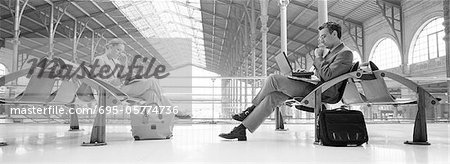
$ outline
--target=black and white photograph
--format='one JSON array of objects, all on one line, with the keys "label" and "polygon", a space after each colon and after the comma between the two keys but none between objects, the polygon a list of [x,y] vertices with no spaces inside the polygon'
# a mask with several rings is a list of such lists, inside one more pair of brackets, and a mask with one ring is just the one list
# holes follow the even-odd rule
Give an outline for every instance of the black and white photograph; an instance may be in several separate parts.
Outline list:
[{"label": "black and white photograph", "polygon": [[70,164],[128,164],[141,163],[164,164],[379,164],[449,164],[450,154],[450,0],[0,0],[0,164]]}]

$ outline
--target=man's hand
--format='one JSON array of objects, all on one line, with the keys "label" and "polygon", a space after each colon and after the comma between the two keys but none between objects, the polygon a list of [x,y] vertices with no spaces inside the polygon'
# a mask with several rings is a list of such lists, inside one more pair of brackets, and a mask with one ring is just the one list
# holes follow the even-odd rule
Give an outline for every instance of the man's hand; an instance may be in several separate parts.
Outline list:
[{"label": "man's hand", "polygon": [[313,64],[316,70],[320,70],[322,68],[320,68],[322,63],[324,59],[323,58],[325,51],[327,50],[325,45],[323,43],[319,42],[318,48],[316,48],[314,52],[315,52],[315,57],[313,61],[315,62]]},{"label": "man's hand", "polygon": [[318,57],[322,58],[326,49],[325,47],[321,46],[315,49],[315,57],[318,58]]}]

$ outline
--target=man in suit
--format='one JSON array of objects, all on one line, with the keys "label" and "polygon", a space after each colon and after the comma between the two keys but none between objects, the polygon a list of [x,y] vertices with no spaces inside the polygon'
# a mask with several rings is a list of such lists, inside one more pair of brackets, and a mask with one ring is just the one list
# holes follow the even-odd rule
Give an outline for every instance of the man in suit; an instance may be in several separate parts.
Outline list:
[{"label": "man in suit", "polygon": [[[233,119],[242,122],[239,126],[235,127],[231,132],[219,134],[219,136],[226,139],[237,139],[240,141],[247,141],[246,129],[253,133],[273,111],[274,108],[291,97],[303,97],[310,93],[316,86],[316,85],[307,82],[290,79],[288,77],[281,75],[270,75],[265,81],[265,83],[260,91],[252,101],[253,105],[241,113],[232,116]],[[319,36],[318,41],[319,47],[315,49],[315,57],[313,65],[316,69],[316,74],[321,80],[320,84],[346,73],[349,72],[352,66],[353,56],[352,51],[341,42],[341,27],[339,24],[332,22],[327,22],[318,28],[319,32]],[[339,94],[338,89],[344,84],[341,82],[327,90],[322,95],[323,102],[335,102]],[[329,50],[327,54],[324,53]]]}]

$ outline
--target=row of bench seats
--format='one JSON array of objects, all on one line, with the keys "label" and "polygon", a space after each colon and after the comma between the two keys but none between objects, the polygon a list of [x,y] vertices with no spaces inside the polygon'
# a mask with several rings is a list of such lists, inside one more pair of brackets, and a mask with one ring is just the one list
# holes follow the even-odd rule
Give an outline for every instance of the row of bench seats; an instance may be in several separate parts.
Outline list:
[{"label": "row of bench seats", "polygon": [[[370,62],[361,66],[356,62],[350,72],[333,79],[320,85],[305,97],[297,97],[287,101],[289,105],[294,105],[297,109],[315,113],[316,123],[316,133],[315,140],[319,143],[318,128],[318,116],[322,108],[321,94],[332,86],[342,81],[346,82],[341,88],[340,100],[346,105],[361,104],[386,105],[387,104],[392,105],[418,103],[418,111],[415,122],[413,138],[412,142],[408,141],[404,143],[419,144],[428,144],[425,115],[425,110],[431,110],[439,101],[417,84],[399,75],[378,69],[374,63]],[[32,73],[29,83],[23,92],[13,99],[1,99],[0,103],[7,104],[35,104],[66,105],[73,106],[77,104],[95,101],[93,90],[97,90],[97,99],[99,107],[124,102],[135,103],[141,101],[130,97],[115,87],[99,79],[86,77],[79,79],[75,77],[71,79],[48,78],[49,70],[44,70],[44,75],[40,78],[36,77],[41,70],[38,66]],[[388,90],[384,78],[387,77],[400,83],[411,89],[418,94],[418,100],[413,100],[401,101],[394,99]],[[97,113],[93,126],[90,141],[82,145],[105,145],[105,113],[101,114]],[[0,78],[0,86],[4,86],[13,81],[28,74],[31,68],[27,68],[4,76]],[[79,129],[78,120],[76,114],[71,115],[71,122],[70,129],[75,130]],[[79,65],[64,60],[56,58],[59,62],[61,66],[66,64],[72,66],[74,71]],[[54,84],[57,80],[61,80],[61,84],[57,90],[53,91]],[[89,73],[89,67],[82,67],[81,69],[85,74]],[[358,91],[357,82],[361,85],[362,92]]]},{"label": "row of bench seats", "polygon": [[[433,110],[439,101],[419,85],[408,79],[396,74],[379,69],[372,61],[359,66],[359,63],[355,63],[352,68],[348,73],[335,78],[316,87],[311,93],[304,97],[294,97],[293,99],[286,101],[286,105],[293,106],[300,110],[308,112],[314,112],[315,116],[315,139],[316,143],[319,143],[319,133],[318,117],[321,110],[325,110],[323,107],[323,103],[338,103],[336,102],[322,102],[321,94],[329,88],[340,82],[345,82],[340,89],[340,96],[339,100],[346,106],[366,104],[369,105],[393,105],[418,104],[418,111],[415,120],[413,135],[413,141],[406,141],[405,144],[415,144],[428,145],[425,110]],[[417,93],[417,99],[407,100],[402,100],[396,99],[390,94],[385,81],[385,78],[389,78],[407,87]],[[359,89],[356,84],[360,84]]]},{"label": "row of bench seats", "polygon": [[[31,76],[25,90],[12,99],[0,99],[0,103],[4,105],[11,104],[16,104],[55,105],[63,105],[73,107],[78,104],[84,104],[98,101],[98,106],[103,106],[116,104],[120,104],[121,102],[134,103],[140,103],[141,100],[130,97],[118,89],[108,83],[96,78],[90,78],[87,76],[83,78],[78,78],[75,76],[70,79],[60,77],[52,78],[49,77],[51,69],[55,65],[51,65],[46,68],[37,67],[33,68],[28,68],[11,73],[0,78],[0,86],[3,86],[31,73]],[[106,120],[105,113],[97,113],[93,126],[90,141],[82,144],[87,146],[92,145],[105,145],[105,118]],[[57,58],[52,59],[44,58],[39,61],[48,63],[52,60],[58,62],[52,62],[52,64],[56,64],[56,69],[62,69],[68,65],[73,66],[72,70],[76,70],[80,65],[63,59]],[[70,123],[70,130],[79,130],[79,126],[77,114],[71,114]],[[85,75],[89,75],[89,67],[83,66],[81,65],[81,71],[77,74],[82,75],[83,70]],[[54,91],[54,86],[60,80],[60,86]],[[93,96],[97,94],[97,98]],[[41,72],[43,73],[38,77]]]}]

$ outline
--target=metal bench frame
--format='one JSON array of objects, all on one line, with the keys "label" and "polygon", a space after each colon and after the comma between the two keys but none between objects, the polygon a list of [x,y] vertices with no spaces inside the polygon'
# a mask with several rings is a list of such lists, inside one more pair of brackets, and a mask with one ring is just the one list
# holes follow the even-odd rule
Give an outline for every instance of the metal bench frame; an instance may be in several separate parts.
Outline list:
[{"label": "metal bench frame", "polygon": [[[86,77],[78,79],[75,77],[71,79],[64,79],[63,82],[56,92],[52,92],[53,86],[56,79],[51,79],[48,77],[49,71],[45,69],[43,76],[36,79],[36,75],[41,71],[41,67],[36,67],[33,71],[29,84],[23,93],[19,96],[13,99],[0,101],[3,104],[57,104],[74,106],[77,103],[84,102],[79,100],[78,90],[81,85],[79,84],[85,84],[92,89],[97,90],[98,96],[98,106],[107,106],[107,96],[110,96],[109,100],[116,103],[125,101],[130,102],[138,102],[139,100],[129,97],[129,96],[113,86],[99,79]],[[88,143],[83,142],[82,146],[97,146],[106,145],[105,139],[106,113],[97,113],[92,128],[90,140]],[[0,77],[0,86],[4,86],[8,83],[18,79],[18,78],[26,76],[32,68],[27,68],[9,74],[4,76]],[[70,130],[73,131],[79,130],[78,116],[75,113],[71,115],[71,121]],[[69,64],[77,69],[78,65],[62,59],[59,60],[64,64]],[[89,69],[85,67],[81,67],[85,74],[89,74]],[[0,146],[8,145],[5,143],[0,141]],[[82,71],[77,73],[81,75]],[[48,87],[39,87],[43,85]],[[47,57],[46,60],[50,60]]]},{"label": "metal bench frame", "polygon": [[[319,127],[318,120],[319,114],[322,110],[322,100],[321,94],[329,88],[342,81],[347,81],[341,101],[346,105],[360,104],[381,105],[387,105],[418,104],[418,111],[415,119],[413,135],[413,140],[404,142],[405,144],[424,145],[430,145],[427,138],[426,115],[426,110],[433,110],[439,101],[428,92],[416,83],[406,78],[391,72],[380,70],[371,62],[367,64],[362,64],[372,67],[370,70],[359,69],[355,71],[342,75],[320,85],[306,96],[303,98],[296,98],[288,101],[295,101],[294,105],[297,107],[303,106],[301,107],[313,108],[315,117],[315,143],[320,145]],[[409,101],[396,101],[388,92],[384,79],[386,77],[392,79],[407,87],[416,93],[418,98],[416,102],[415,100]],[[355,82],[361,82],[364,94],[359,92],[356,87]]]}]

